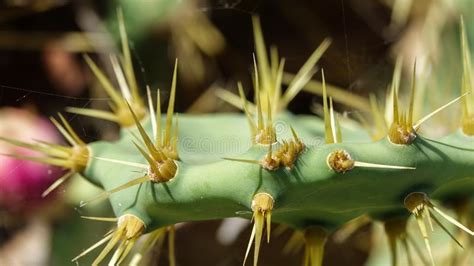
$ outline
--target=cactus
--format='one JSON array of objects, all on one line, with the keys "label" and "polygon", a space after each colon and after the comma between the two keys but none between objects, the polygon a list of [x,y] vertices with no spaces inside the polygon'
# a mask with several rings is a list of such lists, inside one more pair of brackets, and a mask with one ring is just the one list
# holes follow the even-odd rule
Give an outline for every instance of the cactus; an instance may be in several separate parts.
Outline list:
[{"label": "cactus", "polygon": [[[173,253],[174,224],[182,222],[238,217],[252,219],[253,227],[243,264],[254,245],[253,264],[257,265],[263,234],[269,242],[272,223],[282,224],[296,230],[295,240],[305,244],[304,265],[321,265],[327,236],[355,219],[365,217],[384,222],[392,254],[392,264],[397,265],[397,241],[406,242],[406,222],[412,215],[417,222],[430,264],[434,264],[428,227],[433,228],[433,221],[453,237],[444,224],[449,223],[472,236],[474,232],[444,211],[441,205],[459,198],[472,198],[474,163],[474,102],[469,51],[466,38],[462,33],[463,67],[462,95],[416,122],[413,112],[416,83],[414,73],[408,111],[402,112],[398,98],[400,83],[400,68],[396,66],[391,88],[391,120],[388,127],[374,99],[372,112],[378,128],[367,132],[361,124],[344,125],[333,108],[333,90],[327,86],[321,70],[324,119],[305,115],[295,115],[286,110],[287,105],[312,77],[316,64],[331,42],[327,39],[317,48],[283,93],[281,87],[284,63],[273,53],[269,62],[258,19],[253,18],[257,53],[254,59],[254,103],[247,101],[242,85],[238,85],[240,95],[226,94],[221,97],[240,106],[244,114],[216,114],[198,115],[174,114],[178,60],[175,65],[167,113],[162,115],[159,89],[154,100],[150,88],[146,100],[140,96],[127,43],[125,24],[119,22],[123,48],[122,61],[112,56],[112,63],[121,94],[90,57],[85,56],[85,60],[111,99],[111,111],[68,108],[68,112],[114,121],[121,126],[120,139],[113,142],[100,141],[85,144],[63,117],[53,122],[71,146],[67,147],[44,142],[32,144],[1,138],[12,144],[43,152],[45,157],[21,157],[70,169],[60,183],[76,172],[92,183],[104,189],[103,193],[80,203],[81,207],[106,199],[110,201],[116,217],[85,217],[90,219],[115,222],[118,226],[98,242],[77,256],[75,262],[100,245],[106,245],[93,264],[98,265],[112,252],[110,264],[115,265],[127,260],[135,266],[155,244],[161,246],[167,233],[169,237],[171,264],[175,264]],[[460,129],[440,139],[425,138],[419,131],[424,121],[459,100],[463,107]],[[210,147],[230,147],[215,153],[203,149],[201,141],[209,141]]]}]

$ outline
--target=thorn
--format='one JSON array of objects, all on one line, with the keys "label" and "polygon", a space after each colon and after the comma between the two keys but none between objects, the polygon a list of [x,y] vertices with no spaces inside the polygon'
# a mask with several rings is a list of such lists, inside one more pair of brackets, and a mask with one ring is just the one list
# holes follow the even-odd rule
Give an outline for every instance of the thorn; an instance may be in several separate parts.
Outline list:
[{"label": "thorn", "polygon": [[427,218],[432,228],[431,221],[431,217],[445,232],[456,242],[460,245],[460,244],[449,231],[446,230],[446,229],[433,214],[430,210],[431,209],[437,212],[446,219],[453,224],[464,230],[464,229],[468,230],[466,232],[472,235],[473,232],[468,229],[453,218],[445,214],[433,205],[428,197],[425,193],[421,192],[412,192],[405,197],[404,204],[409,211],[414,214],[418,224],[418,226],[423,237],[428,251],[430,256],[431,262],[434,266],[434,263],[427,233],[426,226],[423,219]]},{"label": "thorn", "polygon": [[412,82],[410,98],[409,109],[408,116],[407,127],[412,128],[413,126],[414,106],[415,95],[416,87],[416,65],[417,67],[416,58],[415,60],[413,70],[412,78]]},{"label": "thorn", "polygon": [[267,121],[266,126],[267,132],[271,137],[273,139],[275,135],[273,128],[272,110],[272,107],[270,99],[269,93],[267,90]]},{"label": "thorn", "polygon": [[435,265],[435,264],[430,243],[427,231],[426,226],[421,215],[415,215],[416,220],[420,231],[424,241],[426,249],[427,249],[429,256],[431,264],[431,265]]},{"label": "thorn", "polygon": [[329,109],[331,125],[332,133],[332,137],[335,142],[333,143],[339,143],[337,133],[336,124],[336,120],[334,112],[333,103],[332,97],[329,97]]},{"label": "thorn", "polygon": [[456,239],[442,223],[431,213],[433,212],[428,211],[429,213],[429,215],[442,229],[444,231],[449,235],[451,239],[463,249],[464,249],[463,245]]},{"label": "thorn", "polygon": [[50,194],[51,192],[62,184],[74,174],[76,174],[72,171],[69,171],[58,179],[52,184],[42,193],[41,197],[43,198]]},{"label": "thorn", "polygon": [[170,146],[171,136],[172,118],[174,110],[175,100],[176,91],[177,75],[178,63],[178,59],[176,59],[173,74],[171,89],[169,100],[168,109],[167,108],[166,126],[165,130],[164,145],[162,146]]},{"label": "thorn", "polygon": [[169,227],[168,243],[169,253],[168,255],[169,259],[169,264],[170,266],[174,266],[176,265],[175,246],[175,229],[174,225],[173,225]]},{"label": "thorn", "polygon": [[240,83],[239,81],[237,85],[238,87],[239,92],[242,102],[242,106],[245,114],[246,114],[249,125],[251,129],[252,134],[255,135],[257,134],[257,128],[253,118],[249,111],[247,107],[248,102],[247,102],[243,89],[241,81]]},{"label": "thorn", "polygon": [[299,141],[299,139],[296,132],[292,126],[290,124],[290,128],[294,141],[297,142]]},{"label": "thorn", "polygon": [[178,146],[179,130],[178,115],[176,112],[175,117],[175,121],[174,132],[172,140],[173,140],[172,147],[171,147],[173,152],[176,153],[176,157],[175,155],[173,159],[177,159],[179,158],[178,151]]},{"label": "thorn", "polygon": [[263,90],[267,90],[272,88],[270,75],[271,76],[266,48],[263,36],[259,16],[253,16],[252,19],[253,28],[254,36],[254,41],[255,45],[256,55],[258,59],[258,65],[259,69],[257,71],[257,61],[254,54],[254,65],[256,73],[260,72],[262,80],[261,79],[261,84],[258,82],[258,78],[256,79],[256,83],[263,86]]},{"label": "thorn", "polygon": [[432,209],[442,216],[444,218],[454,225],[472,236],[474,236],[474,231],[471,230],[459,222],[454,218],[448,215],[435,206],[432,206]]},{"label": "thorn", "polygon": [[424,117],[417,122],[413,127],[415,131],[417,131],[421,125],[433,116],[444,109],[455,103],[467,95],[471,93],[469,92],[467,92],[462,95],[458,97],[444,105],[440,107],[434,111]]},{"label": "thorn", "polygon": [[47,164],[61,167],[71,169],[74,167],[74,163],[68,160],[64,159],[60,159],[45,157],[39,157],[27,156],[16,154],[2,154],[0,155],[8,156],[14,158],[16,158],[22,160],[27,160],[45,164]]},{"label": "thorn", "polygon": [[290,238],[285,245],[283,249],[283,253],[286,254],[294,254],[298,252],[304,245],[304,234],[300,231],[294,231]]},{"label": "thorn", "polygon": [[[472,82],[471,75],[472,71],[471,64],[471,58],[469,46],[466,34],[466,31],[463,16],[461,16],[460,19],[461,36],[461,40],[463,64],[462,93],[471,92],[473,87],[472,86]],[[474,102],[469,102],[468,99],[463,99],[463,119],[467,119],[470,116],[474,115],[474,107]],[[473,104],[472,106],[469,103]]]},{"label": "thorn", "polygon": [[281,94],[282,94],[281,90],[283,75],[285,60],[283,57],[280,61],[280,62],[279,66],[277,70],[277,74],[275,80],[275,85],[273,99],[273,103],[274,103],[272,112],[276,115],[277,111],[282,110],[287,107],[282,104],[283,100]]},{"label": "thorn", "polygon": [[[254,261],[253,265],[257,266],[258,262],[260,246],[263,233],[263,229],[266,222],[267,226],[267,233],[271,232],[267,225],[271,225],[271,214],[274,204],[273,198],[270,194],[261,192],[255,195],[252,201],[252,207],[254,224],[251,235],[246,252],[243,264],[244,266],[245,264],[253,241],[254,243]],[[267,236],[267,241],[269,241],[269,236]]]},{"label": "thorn", "polygon": [[82,252],[77,256],[70,261],[75,262],[78,260],[82,257],[86,255],[98,247],[102,245],[108,241],[113,237],[113,234],[110,234],[99,241],[84,251]]},{"label": "thorn", "polygon": [[164,143],[163,139],[162,138],[162,128],[161,124],[162,120],[161,105],[161,101],[160,97],[161,97],[160,89],[157,90],[157,94],[156,105],[157,103],[156,112],[156,125],[157,129],[156,133],[155,142],[157,146],[163,147]]},{"label": "thorn", "polygon": [[143,257],[147,253],[156,245],[157,247],[156,249],[158,254],[156,254],[156,256],[157,260],[158,260],[160,256],[159,252],[161,249],[161,247],[165,238],[167,228],[166,227],[163,227],[156,229],[150,233],[144,236],[146,237],[143,242],[141,246],[137,252],[133,257],[130,262],[130,266],[136,266],[141,265],[140,262]]},{"label": "thorn", "polygon": [[394,84],[394,82],[392,82],[392,95],[393,107],[393,119],[392,123],[394,123],[399,124],[400,122],[398,104],[398,94]]},{"label": "thorn", "polygon": [[40,152],[45,154],[63,159],[69,158],[71,155],[71,149],[68,147],[63,147],[67,149],[61,149],[50,146],[39,144],[33,143],[29,143],[21,141],[0,136],[0,140],[1,140],[15,146],[20,147],[26,148],[31,150]]},{"label": "thorn", "polygon": [[81,208],[90,203],[95,201],[99,201],[107,198],[112,194],[128,188],[148,181],[151,179],[146,175],[146,176],[141,177],[134,179],[131,180],[115,188],[108,191],[105,191],[101,193],[93,198],[87,201],[81,202],[79,207]]},{"label": "thorn", "polygon": [[156,148],[141,124],[138,119],[129,103],[127,101],[126,103],[132,115],[133,119],[142,139],[142,140],[150,153],[153,159],[157,161],[161,161],[164,159]]},{"label": "thorn", "polygon": [[157,133],[158,129],[157,124],[157,119],[155,111],[153,104],[153,100],[151,94],[151,90],[149,86],[147,84],[146,88],[147,94],[147,98],[149,110],[151,126],[152,126],[153,138],[155,141],[155,145],[157,146],[161,146],[160,142],[157,141]]},{"label": "thorn", "polygon": [[86,145],[76,133],[72,128],[70,124],[64,117],[61,113],[58,113],[58,115],[64,126],[66,130],[74,141],[80,146],[84,146]]},{"label": "thorn", "polygon": [[260,96],[259,74],[258,72],[257,65],[255,57],[255,53],[253,56],[254,61],[255,81],[255,99],[257,110],[257,128],[259,131],[264,129],[263,119],[262,106]]},{"label": "thorn", "polygon": [[60,132],[67,141],[73,146],[77,146],[78,144],[65,128],[53,117],[50,117],[50,119],[55,126]]},{"label": "thorn", "polygon": [[105,120],[118,123],[119,121],[117,117],[114,113],[100,110],[92,109],[81,108],[71,107],[66,107],[66,112],[67,112],[75,114],[87,116],[91,117]]},{"label": "thorn", "polygon": [[249,163],[254,164],[261,165],[261,162],[258,160],[241,159],[235,158],[228,158],[226,157],[221,159],[232,161],[240,162],[245,163]]},{"label": "thorn", "polygon": [[294,77],[288,86],[288,88],[282,98],[280,109],[286,108],[286,107],[311,79],[316,72],[316,65],[319,60],[329,47],[331,43],[330,39],[326,38],[315,50],[300,69]]},{"label": "thorn", "polygon": [[133,102],[134,100],[132,97],[129,86],[127,83],[126,79],[123,72],[117,57],[116,55],[110,55],[110,59],[115,76],[121,92],[124,99],[129,102]]},{"label": "thorn", "polygon": [[[92,265],[99,265],[116,245],[120,241],[121,243],[118,248],[111,261],[120,260],[126,249],[127,249],[125,245],[134,244],[136,240],[142,235],[145,228],[143,221],[137,217],[129,214],[126,214],[119,217],[117,229],[113,231],[112,236],[108,243],[94,261]],[[116,265],[113,262],[112,265]]]},{"label": "thorn", "polygon": [[114,159],[101,157],[93,156],[94,159],[110,162],[119,164],[124,165],[130,166],[142,169],[148,169],[148,165],[144,164],[131,162]]},{"label": "thorn", "polygon": [[371,111],[373,117],[375,121],[376,127],[379,135],[385,135],[387,132],[387,124],[383,115],[381,111],[380,110],[379,105],[377,102],[376,96],[374,94],[370,94],[369,99],[370,99]]},{"label": "thorn", "polygon": [[323,261],[324,251],[324,247],[327,240],[327,232],[319,227],[312,227],[305,230],[304,237],[306,245],[305,252],[305,262],[308,262],[304,265],[321,266]]},{"label": "thorn", "polygon": [[118,220],[118,218],[114,217],[101,217],[85,216],[80,216],[81,218],[89,220],[105,222],[117,222]]},{"label": "thorn", "polygon": [[354,166],[357,167],[372,168],[389,169],[393,169],[410,170],[414,170],[417,168],[415,167],[405,166],[387,165],[383,164],[379,164],[363,162],[355,161]]},{"label": "thorn", "polygon": [[121,41],[123,58],[124,62],[124,68],[127,79],[132,96],[136,103],[141,101],[141,100],[134,72],[132,60],[129,47],[128,38],[125,25],[125,22],[122,9],[118,7],[117,14]]},{"label": "thorn", "polygon": [[156,161],[149,155],[135,142],[132,142],[146,160],[148,163],[150,168],[153,173],[159,173],[158,166],[157,168]]},{"label": "thorn", "polygon": [[91,70],[103,88],[106,92],[112,99],[113,102],[118,106],[122,105],[124,101],[123,100],[123,99],[119,94],[106,76],[95,63],[87,54],[84,54],[84,59]]},{"label": "thorn", "polygon": [[322,76],[323,96],[323,103],[324,115],[325,129],[325,133],[326,143],[330,144],[335,142],[334,141],[333,135],[332,133],[333,131],[331,126],[331,122],[328,105],[327,94],[325,78],[324,73],[324,69],[321,69]]}]

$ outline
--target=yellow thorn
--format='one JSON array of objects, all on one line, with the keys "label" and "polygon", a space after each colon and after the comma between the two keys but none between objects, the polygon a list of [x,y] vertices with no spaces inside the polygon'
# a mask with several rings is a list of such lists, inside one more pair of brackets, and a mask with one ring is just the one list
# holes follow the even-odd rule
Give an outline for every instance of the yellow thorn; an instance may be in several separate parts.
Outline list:
[{"label": "yellow thorn", "polygon": [[[463,17],[462,15],[460,19],[461,37],[462,54],[463,60],[463,76],[462,89],[462,93],[471,92],[473,88],[471,76],[472,72],[471,63],[471,59],[469,46],[466,34],[466,31]],[[468,117],[474,115],[474,103],[472,100],[470,103],[468,99],[463,99],[463,113],[464,117]],[[471,103],[472,105],[468,104]]]},{"label": "yellow thorn", "polygon": [[63,136],[70,144],[70,145],[74,146],[78,145],[78,144],[75,140],[69,133],[54,117],[50,117],[50,119],[55,126],[60,132]]},{"label": "yellow thorn", "polygon": [[290,238],[285,245],[283,249],[283,253],[286,254],[293,254],[297,252],[304,246],[304,235],[302,232],[298,231],[294,231]]},{"label": "yellow thorn", "polygon": [[336,243],[343,243],[358,230],[364,226],[370,223],[371,223],[371,218],[367,215],[361,215],[351,220],[346,223],[339,229],[334,233],[333,238]]},{"label": "yellow thorn", "polygon": [[167,111],[166,124],[164,140],[164,145],[162,146],[169,146],[171,143],[171,136],[172,118],[174,110],[175,101],[176,89],[177,77],[178,59],[175,59],[175,64],[172,81],[171,90],[170,94],[168,107]]},{"label": "yellow thorn", "polygon": [[322,75],[323,93],[323,105],[324,113],[325,131],[325,135],[326,143],[331,144],[329,143],[334,143],[333,132],[331,125],[331,121],[329,112],[327,96],[326,85],[324,73],[324,69],[321,70]]},{"label": "yellow thorn", "polygon": [[375,95],[374,94],[370,94],[369,98],[370,100],[371,112],[375,122],[377,130],[377,134],[381,135],[385,135],[387,132],[387,124],[384,117],[382,112],[381,112]]},{"label": "yellow thorn", "polygon": [[432,209],[442,216],[444,218],[454,225],[456,226],[467,233],[473,236],[474,236],[474,231],[471,230],[459,222],[454,218],[448,215],[442,211],[438,208],[434,206],[432,206]]},{"label": "yellow thorn", "polygon": [[[262,193],[262,192],[255,195],[252,201],[252,207],[254,224],[248,246],[246,252],[243,264],[244,266],[245,264],[253,241],[254,243],[254,261],[253,265],[256,266],[258,263],[259,252],[263,233],[263,229],[266,222],[267,226],[267,233],[270,232],[268,225],[271,225],[271,213],[273,208],[274,202],[273,197],[267,193]],[[267,236],[267,241],[269,241],[269,236]]]},{"label": "yellow thorn", "polygon": [[283,57],[280,61],[279,67],[278,67],[275,80],[275,86],[273,96],[273,104],[274,102],[273,109],[273,115],[274,113],[275,115],[278,110],[282,110],[284,108],[281,103],[281,99],[282,91],[281,93],[282,87],[281,89],[282,83],[285,63],[285,59]]},{"label": "yellow thorn", "polygon": [[317,48],[311,55],[295,76],[288,86],[288,88],[282,98],[280,105],[280,109],[286,108],[289,103],[303,88],[311,79],[315,72],[315,68],[316,64],[331,44],[331,39],[325,39]]},{"label": "yellow thorn", "polygon": [[[275,45],[271,45],[270,48],[270,60],[271,78],[272,80],[276,80],[277,74],[278,76],[279,60],[279,56],[277,47]],[[277,87],[276,85],[273,89],[274,91],[270,92],[273,93],[277,92],[275,90]]]},{"label": "yellow thorn", "polygon": [[255,57],[255,55],[253,55],[254,64],[255,78],[255,87],[254,85],[255,91],[255,99],[257,110],[257,129],[259,130],[263,130],[264,128],[263,118],[262,107],[260,91],[259,78],[259,74]]},{"label": "yellow thorn", "polygon": [[124,253],[124,252],[129,241],[127,240],[122,240],[117,248],[113,254],[112,257],[109,262],[109,265],[118,265],[118,262]]},{"label": "yellow thorn", "polygon": [[[148,163],[150,168],[153,173],[159,173],[158,167],[155,160],[142,149],[137,143],[133,142],[134,146],[137,148],[144,158]],[[164,160],[159,160],[162,161]]]},{"label": "yellow thorn", "polygon": [[64,159],[60,159],[45,157],[41,157],[25,156],[17,154],[1,154],[3,155],[23,160],[27,160],[36,162],[46,164],[57,166],[69,169],[72,169],[74,166],[74,162]]},{"label": "yellow thorn", "polygon": [[339,120],[336,116],[335,120],[336,124],[336,139],[337,143],[342,143],[343,141],[342,136],[342,132]]},{"label": "yellow thorn", "polygon": [[[370,112],[369,103],[366,98],[355,94],[347,90],[330,84],[326,84],[328,96],[329,95],[334,98],[335,102],[341,103],[347,106],[352,107],[365,112]],[[314,80],[310,80],[303,88],[304,91],[308,92],[313,94],[322,95],[323,92],[322,87],[322,82]],[[296,75],[284,72],[282,77],[283,83],[287,84],[293,81]]]},{"label": "yellow thorn", "polygon": [[415,250],[415,252],[419,258],[423,263],[424,265],[428,265],[429,263],[427,259],[425,258],[421,249],[418,245],[416,241],[412,238],[410,234],[407,233],[406,238],[411,244]]},{"label": "yellow thorn", "polygon": [[437,224],[441,227],[443,231],[449,235],[452,240],[462,248],[464,249],[463,245],[456,239],[442,223],[429,211],[428,210],[429,215],[436,223]]},{"label": "yellow thorn", "polygon": [[162,147],[164,143],[163,144],[162,133],[162,129],[161,125],[162,117],[161,108],[160,89],[157,90],[157,94],[156,105],[157,103],[156,112],[156,126],[157,128],[155,140],[156,145]]},{"label": "yellow thorn", "polygon": [[[241,110],[243,110],[241,98],[237,95],[228,90],[220,88],[216,88],[214,92],[216,96],[225,102]],[[253,108],[248,108],[251,109]]]},{"label": "yellow thorn", "polygon": [[273,129],[272,109],[271,101],[270,100],[270,96],[268,92],[267,90],[267,114],[266,129],[268,136],[269,134],[272,140],[272,144],[275,140],[274,139],[276,138],[275,133]]},{"label": "yellow thorn", "polygon": [[122,98],[111,83],[109,79],[106,76],[95,63],[89,56],[85,54],[84,58],[87,64],[91,70],[98,80],[101,85],[109,96],[111,97],[113,102],[118,106],[122,105],[124,102],[123,98]]},{"label": "yellow thorn", "polygon": [[67,121],[61,113],[58,113],[58,115],[64,126],[66,130],[75,142],[80,146],[84,146],[86,145],[76,133],[72,128],[68,121]]},{"label": "yellow thorn", "polygon": [[317,227],[313,227],[315,228],[310,228],[306,229],[304,234],[306,246],[305,253],[305,259],[306,265],[315,266],[321,266],[323,261],[324,252],[324,248],[327,238],[327,234],[324,229]]},{"label": "yellow thorn", "polygon": [[[178,114],[175,115],[175,120],[174,133],[172,139],[173,140],[172,147],[173,152],[175,152],[176,153],[176,157],[179,157],[178,150],[178,139],[179,129],[178,124],[179,126],[178,119]],[[179,159],[177,158],[172,158],[175,159]]]},{"label": "yellow thorn", "polygon": [[110,234],[105,237],[90,247],[71,260],[73,262],[77,261],[77,260],[86,255],[98,247],[102,245],[112,238],[113,236],[113,234]]},{"label": "yellow thorn", "polygon": [[158,255],[157,253],[156,255],[158,261],[159,258],[159,252],[161,251],[161,247],[165,238],[166,232],[166,227],[162,227],[157,229],[146,235],[146,238],[137,252],[133,257],[130,262],[130,266],[136,266],[141,265],[140,263],[145,254],[149,252],[155,245],[158,241],[157,250]]},{"label": "yellow thorn", "polygon": [[398,105],[398,94],[396,89],[395,88],[394,82],[392,82],[392,94],[393,114],[393,118],[392,123],[400,124]]},{"label": "yellow thorn", "polygon": [[121,92],[124,99],[129,102],[134,102],[134,100],[131,94],[130,89],[123,72],[118,59],[116,55],[110,55],[110,59],[115,76]]},{"label": "yellow thorn", "polygon": [[98,160],[105,161],[113,163],[125,165],[134,167],[142,169],[147,169],[148,167],[148,165],[139,163],[137,163],[126,161],[114,159],[101,157],[93,156],[93,158]]},{"label": "yellow thorn", "polygon": [[[262,85],[262,90],[264,91],[273,89],[272,88],[271,71],[270,71],[267,54],[261,27],[260,20],[258,16],[253,16],[252,19],[254,35],[254,39],[256,52],[256,55],[258,59],[258,72],[260,72]],[[255,68],[257,66],[256,61],[254,55]],[[255,71],[257,72],[257,67]]]},{"label": "yellow thorn", "polygon": [[455,103],[467,95],[471,93],[469,92],[467,92],[462,95],[458,97],[444,105],[440,107],[424,117],[417,121],[415,125],[413,127],[415,131],[418,130],[421,125],[422,124],[435,115],[439,112],[443,110],[451,105]]},{"label": "yellow thorn", "polygon": [[256,160],[245,159],[231,158],[223,158],[221,159],[232,161],[240,162],[244,163],[248,163],[260,165],[261,163],[260,161]]},{"label": "yellow thorn", "polygon": [[52,191],[58,187],[68,179],[74,174],[75,174],[73,171],[69,171],[58,179],[52,184],[43,192],[41,196],[44,198],[45,197],[51,193]]},{"label": "yellow thorn", "polygon": [[130,88],[133,99],[137,102],[141,101],[140,93],[139,93],[132,62],[130,51],[127,34],[125,24],[122,8],[118,8],[117,11],[118,21],[121,40],[124,65],[125,74]]},{"label": "yellow thorn", "polygon": [[410,170],[414,170],[417,168],[415,167],[405,166],[387,165],[383,164],[379,164],[363,162],[355,161],[354,166],[357,167],[372,168],[389,169],[393,169]]},{"label": "yellow thorn", "polygon": [[152,126],[153,138],[155,140],[155,144],[156,146],[160,146],[160,143],[156,141],[157,137],[157,120],[154,106],[153,105],[153,100],[151,94],[151,90],[149,86],[148,85],[146,86],[147,96],[148,106],[149,110],[151,126]]},{"label": "yellow thorn", "polygon": [[413,70],[412,78],[412,82],[410,98],[409,109],[408,116],[407,127],[412,128],[413,126],[414,102],[415,98],[416,84],[416,68],[417,64],[415,59]]},{"label": "yellow thorn", "polygon": [[155,146],[144,129],[129,103],[127,101],[127,105],[131,114],[132,114],[133,119],[142,139],[142,140],[150,153],[153,159],[157,161],[162,161],[163,157],[161,156],[160,152]]},{"label": "yellow thorn", "polygon": [[174,225],[173,225],[169,227],[168,241],[169,255],[169,264],[170,266],[174,266],[176,265],[175,246],[175,229]]},{"label": "yellow thorn", "polygon": [[87,201],[81,202],[79,207],[83,207],[88,204],[95,201],[99,201],[107,198],[112,194],[128,188],[148,181],[151,179],[147,176],[144,176],[139,178],[133,179],[113,189],[106,191],[103,192],[98,195]]},{"label": "yellow thorn", "polygon": [[253,118],[248,109],[247,106],[248,103],[243,90],[242,84],[241,82],[237,82],[239,83],[237,84],[241,100],[242,101],[242,105],[244,112],[245,113],[251,129],[252,134],[255,135],[257,134],[257,128]]},{"label": "yellow thorn", "polygon": [[333,105],[332,97],[329,97],[329,110],[331,125],[333,139],[335,143],[339,143],[337,133],[336,124],[336,120]]},{"label": "yellow thorn", "polygon": [[110,121],[118,123],[119,121],[115,113],[99,110],[82,108],[70,107],[66,107],[66,112],[77,114],[91,117]]},{"label": "yellow thorn", "polygon": [[393,97],[392,101],[393,107],[393,122],[391,123],[400,123],[399,117],[398,96],[399,87],[401,75],[402,61],[403,61],[402,57],[398,57],[396,61],[396,64],[394,70],[392,82],[391,87]]},{"label": "yellow thorn", "polygon": [[53,147],[43,144],[29,143],[13,139],[2,137],[0,135],[0,140],[4,141],[12,145],[29,149],[31,150],[40,152],[50,156],[59,157],[63,159],[68,159],[71,155],[71,148],[67,147],[64,148],[68,148],[66,150]]},{"label": "yellow thorn", "polygon": [[101,217],[85,216],[81,216],[81,218],[89,220],[105,222],[117,222],[118,220],[118,218],[114,217]]},{"label": "yellow thorn", "polygon": [[430,259],[431,265],[435,265],[431,247],[427,231],[426,226],[421,215],[415,215],[416,220],[420,231],[424,241],[426,249],[427,249]]}]

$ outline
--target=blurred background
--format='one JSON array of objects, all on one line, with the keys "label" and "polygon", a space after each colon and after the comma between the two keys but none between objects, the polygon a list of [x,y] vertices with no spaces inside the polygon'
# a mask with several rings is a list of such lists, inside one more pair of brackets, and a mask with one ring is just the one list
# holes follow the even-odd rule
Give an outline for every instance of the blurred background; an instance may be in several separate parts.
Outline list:
[{"label": "blurred background", "polygon": [[[324,38],[329,37],[334,41],[318,64],[325,69],[326,80],[337,87],[365,97],[373,92],[382,99],[392,75],[395,58],[402,54],[404,79],[408,80],[416,57],[422,100],[437,106],[458,95],[462,67],[459,39],[459,16],[463,14],[472,51],[474,42],[474,2],[469,0],[337,0],[333,1],[287,0],[217,0],[213,1],[145,0],[88,1],[84,0],[3,0],[0,7],[0,135],[62,142],[47,121],[47,117],[63,111],[66,106],[107,108],[107,98],[85,65],[82,54],[90,54],[107,73],[112,74],[109,55],[120,50],[116,9],[122,7],[137,78],[141,88],[169,88],[175,58],[180,59],[176,111],[198,113],[239,111],[215,96],[218,89],[236,91],[236,81],[242,81],[249,88],[251,83],[252,54],[254,50],[251,15],[260,15],[266,45],[277,45],[280,56],[286,58],[285,72],[295,73]],[[45,200],[40,193],[61,174],[61,170],[0,157],[0,262],[7,261],[7,265],[69,265],[71,259],[102,236],[111,224],[83,220],[84,210],[74,208],[80,200],[98,191],[77,177]],[[220,220],[182,225],[177,232],[176,252],[179,265],[241,265],[250,228],[235,220],[234,225],[241,228],[225,242],[217,236],[222,227]],[[330,240],[324,265],[364,265],[371,247],[371,225],[366,225],[342,241]],[[87,142],[102,139],[112,140],[117,137],[118,127],[112,123],[66,114],[67,119]],[[281,250],[291,234],[287,231],[262,248],[261,265],[300,265],[301,254],[283,256]],[[310,114],[321,97],[302,91],[289,106],[291,112]],[[458,122],[450,118],[454,112],[443,114],[430,124],[440,135],[451,130]],[[364,112],[336,103],[337,110],[349,115]],[[112,215],[108,204],[98,204],[92,212]],[[11,147],[0,147],[0,153],[11,153]],[[167,263],[166,250],[161,255],[162,265]],[[88,264],[87,258],[80,263]]]}]

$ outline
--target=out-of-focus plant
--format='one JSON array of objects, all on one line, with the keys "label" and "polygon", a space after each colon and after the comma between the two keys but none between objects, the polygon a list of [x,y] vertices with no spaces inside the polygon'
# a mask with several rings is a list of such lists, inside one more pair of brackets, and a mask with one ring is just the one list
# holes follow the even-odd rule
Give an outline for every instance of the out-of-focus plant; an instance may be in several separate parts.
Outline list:
[{"label": "out-of-focus plant", "polygon": [[[47,200],[41,196],[44,192],[58,177],[62,170],[53,166],[31,161],[26,161],[13,157],[3,156],[6,154],[13,154],[24,157],[36,156],[39,152],[31,150],[28,146],[15,146],[5,142],[0,142],[0,162],[0,208],[5,209],[10,212],[24,214],[43,205]],[[45,119],[22,109],[8,108],[0,109],[0,138],[14,138],[31,144],[33,140],[51,143],[59,143],[60,139],[53,126]],[[50,200],[55,198],[53,196],[47,199]]]}]

